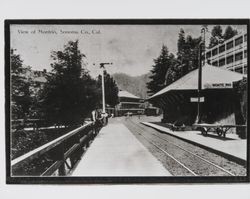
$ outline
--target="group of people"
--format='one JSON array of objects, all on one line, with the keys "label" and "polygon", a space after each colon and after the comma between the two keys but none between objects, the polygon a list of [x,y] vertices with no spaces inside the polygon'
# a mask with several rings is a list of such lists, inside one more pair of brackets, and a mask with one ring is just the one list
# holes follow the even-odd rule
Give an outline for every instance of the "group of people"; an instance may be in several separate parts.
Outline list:
[{"label": "group of people", "polygon": [[[108,119],[109,117],[108,113],[105,112],[104,114],[100,109],[96,108],[96,109],[92,111],[92,120],[95,124],[97,127],[101,127],[108,123]],[[113,114],[111,114],[110,117],[113,117]]]},{"label": "group of people", "polygon": [[93,122],[94,122],[97,127],[102,127],[103,125],[103,120],[104,114],[102,114],[100,110],[96,108],[96,110],[95,108],[92,112],[91,118]]}]

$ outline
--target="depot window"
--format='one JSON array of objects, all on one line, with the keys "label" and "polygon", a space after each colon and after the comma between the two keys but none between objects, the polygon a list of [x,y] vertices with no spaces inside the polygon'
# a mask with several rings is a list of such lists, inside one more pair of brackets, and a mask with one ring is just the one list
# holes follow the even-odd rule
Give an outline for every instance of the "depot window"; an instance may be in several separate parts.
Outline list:
[{"label": "depot window", "polygon": [[243,43],[243,37],[242,36],[238,38],[235,40],[235,46],[239,45]]},{"label": "depot window", "polygon": [[226,45],[226,48],[227,50],[233,48],[233,41],[230,41],[232,42],[228,42]]},{"label": "depot window", "polygon": [[238,68],[237,69],[236,67],[235,72],[242,73],[243,73],[243,68],[241,67]]},{"label": "depot window", "polygon": [[225,58],[221,59],[219,61],[219,66],[224,66],[225,64]]},{"label": "depot window", "polygon": [[213,67],[214,66],[218,66],[218,61],[214,61],[216,62],[212,62]]},{"label": "depot window", "polygon": [[244,37],[244,42],[248,41],[247,40],[247,34],[245,34]]},{"label": "depot window", "polygon": [[229,64],[232,63],[234,60],[234,58],[232,54],[231,56],[227,57],[226,61],[228,65]]},{"label": "depot window", "polygon": [[239,52],[241,53],[237,53],[235,56],[235,61],[238,61],[243,59],[243,52]]},{"label": "depot window", "polygon": [[244,58],[247,58],[247,50],[244,50]]},{"label": "depot window", "polygon": [[214,56],[218,54],[218,48],[217,48],[213,50],[212,51],[212,55]]},{"label": "depot window", "polygon": [[247,65],[245,65],[244,68],[244,74],[247,74]]},{"label": "depot window", "polygon": [[206,53],[206,57],[209,58],[211,57],[211,51],[210,51]]},{"label": "depot window", "polygon": [[223,45],[219,47],[219,53],[221,53],[225,51],[225,45]]}]

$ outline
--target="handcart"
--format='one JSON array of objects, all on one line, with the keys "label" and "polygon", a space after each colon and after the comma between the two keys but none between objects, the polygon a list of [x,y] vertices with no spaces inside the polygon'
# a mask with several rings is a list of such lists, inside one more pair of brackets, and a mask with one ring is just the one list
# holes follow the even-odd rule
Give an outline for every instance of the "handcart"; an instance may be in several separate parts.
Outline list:
[{"label": "handcart", "polygon": [[229,129],[234,128],[240,127],[241,128],[246,128],[246,125],[223,125],[217,124],[219,125],[214,124],[210,124],[203,123],[199,124],[193,124],[193,128],[199,131],[201,131],[202,135],[206,135],[209,133],[207,132],[212,132],[217,133],[219,137],[223,136],[224,138],[226,137],[226,133],[227,133]]}]

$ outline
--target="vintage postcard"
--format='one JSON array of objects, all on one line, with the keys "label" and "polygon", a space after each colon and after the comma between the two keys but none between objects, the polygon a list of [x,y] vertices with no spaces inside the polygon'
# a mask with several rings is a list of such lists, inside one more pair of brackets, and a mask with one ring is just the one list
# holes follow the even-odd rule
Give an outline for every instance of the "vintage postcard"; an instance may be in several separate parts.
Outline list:
[{"label": "vintage postcard", "polygon": [[7,184],[48,184],[143,183],[208,183],[249,182],[249,137],[247,121],[248,94],[249,20],[242,19],[184,20],[148,20],[113,20],[5,20],[5,81],[6,103],[6,154]]}]

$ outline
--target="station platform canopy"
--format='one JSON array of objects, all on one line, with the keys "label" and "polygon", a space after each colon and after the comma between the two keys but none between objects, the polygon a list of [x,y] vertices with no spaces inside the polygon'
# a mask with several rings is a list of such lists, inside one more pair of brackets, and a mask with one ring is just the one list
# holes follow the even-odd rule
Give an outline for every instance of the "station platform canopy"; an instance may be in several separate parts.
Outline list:
[{"label": "station platform canopy", "polygon": [[[232,71],[218,67],[214,66],[212,66],[206,63],[202,68],[202,89],[228,89],[233,88],[233,82],[235,82],[241,80],[245,75]],[[176,81],[171,84],[153,95],[147,99],[149,100],[173,90],[197,90],[198,88],[198,69],[192,71]]]},{"label": "station platform canopy", "polygon": [[122,90],[120,90],[118,94],[118,97],[131,98],[136,99],[140,99],[140,98],[126,91]]}]

